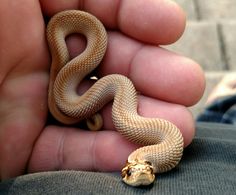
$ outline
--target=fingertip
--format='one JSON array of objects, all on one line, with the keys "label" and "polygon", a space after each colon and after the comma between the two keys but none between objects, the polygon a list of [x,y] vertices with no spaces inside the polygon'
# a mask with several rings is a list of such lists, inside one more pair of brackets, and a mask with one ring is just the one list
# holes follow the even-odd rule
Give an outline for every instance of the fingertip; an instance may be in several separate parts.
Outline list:
[{"label": "fingertip", "polygon": [[195,135],[196,128],[195,125],[195,121],[191,112],[186,108],[184,110],[183,108],[182,117],[182,125],[179,124],[179,128],[182,133],[184,140],[184,147],[186,147],[190,144],[191,144],[192,141]]},{"label": "fingertip", "polygon": [[186,17],[184,12],[175,2],[171,1],[166,1],[160,0],[147,2],[147,1],[138,0],[134,3],[131,1],[124,1],[121,5],[119,14],[118,18],[119,24],[120,29],[125,33],[141,41],[154,44],[163,44],[163,45],[172,43],[179,39],[183,32],[185,28]]},{"label": "fingertip", "polygon": [[191,100],[190,98],[188,102],[186,98],[186,102],[185,105],[188,106],[192,106],[198,102],[202,97],[205,91],[206,83],[205,74],[201,66],[196,62],[188,58],[186,58],[187,62],[188,63],[190,67],[188,71],[189,73],[189,75],[185,77],[187,78],[189,82],[189,97],[191,97]]},{"label": "fingertip", "polygon": [[106,27],[114,29],[119,29],[124,33],[140,41],[153,44],[169,44],[174,42],[179,39],[183,32],[185,28],[185,23],[186,19],[184,11],[173,1],[162,0],[158,0],[154,1],[150,0],[142,1],[144,0],[129,1],[125,1],[119,0],[115,1],[111,0],[104,1],[100,0],[95,3],[92,1],[82,1],[74,0],[64,1],[50,0],[52,1],[41,0],[40,2],[43,11],[45,15],[50,16],[60,11],[74,9],[79,9],[84,10],[91,13],[97,17],[103,22]]},{"label": "fingertip", "polygon": [[181,104],[186,106],[190,106],[196,103],[201,97],[204,91],[205,87],[205,79],[204,74],[201,68],[197,63],[190,59],[169,51],[165,49],[158,47],[148,46],[144,46],[137,54],[133,59],[131,66],[129,75],[134,84],[138,91],[142,92],[144,95],[174,103]]}]

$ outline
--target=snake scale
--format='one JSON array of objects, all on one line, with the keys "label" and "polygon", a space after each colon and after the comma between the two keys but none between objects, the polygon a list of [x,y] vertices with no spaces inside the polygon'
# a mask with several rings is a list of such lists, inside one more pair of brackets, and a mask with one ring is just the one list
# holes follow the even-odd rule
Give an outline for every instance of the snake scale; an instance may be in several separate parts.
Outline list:
[{"label": "snake scale", "polygon": [[[126,138],[130,141],[144,146],[136,150],[129,155],[126,166],[122,170],[122,177],[124,182],[131,186],[148,185],[154,181],[155,177],[155,173],[159,173],[167,171],[175,167],[179,162],[182,156],[183,150],[183,138],[179,129],[169,121],[157,118],[144,118],[137,113],[137,93],[132,83],[127,77],[117,74],[108,75],[100,79],[87,91],[83,95],[79,96],[76,89],[78,85],[83,79],[87,75],[99,65],[105,53],[107,45],[107,36],[105,28],[97,18],[85,12],[76,10],[70,10],[61,12],[52,17],[47,26],[47,37],[52,59],[50,74],[48,101],[49,110],[57,120],[65,124],[73,124],[85,119],[93,118],[95,125],[102,126],[101,120],[97,113],[104,105],[113,100],[112,113],[112,120],[117,130]],[[84,35],[87,40],[87,45],[84,51],[74,59],[70,59],[69,53],[66,45],[65,38],[69,35],[74,33],[79,33]]]}]

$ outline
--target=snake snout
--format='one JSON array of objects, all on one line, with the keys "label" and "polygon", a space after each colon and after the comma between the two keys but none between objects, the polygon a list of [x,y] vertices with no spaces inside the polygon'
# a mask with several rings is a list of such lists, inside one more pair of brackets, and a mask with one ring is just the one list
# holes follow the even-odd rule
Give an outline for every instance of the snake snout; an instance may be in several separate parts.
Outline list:
[{"label": "snake snout", "polygon": [[136,162],[128,162],[124,168],[122,169],[122,173],[121,173],[123,180],[126,184],[134,186],[147,185],[151,184],[154,180],[155,179],[155,175],[153,171],[153,167],[152,167],[151,163],[144,161],[146,162],[138,162],[134,161]]}]

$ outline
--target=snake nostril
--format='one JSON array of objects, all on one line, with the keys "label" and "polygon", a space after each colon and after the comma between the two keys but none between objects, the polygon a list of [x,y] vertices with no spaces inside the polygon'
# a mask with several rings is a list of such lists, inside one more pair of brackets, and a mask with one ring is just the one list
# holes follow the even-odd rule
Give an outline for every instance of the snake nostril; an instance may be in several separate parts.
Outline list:
[{"label": "snake nostril", "polygon": [[152,163],[148,161],[145,161],[145,163],[151,166],[152,166]]}]

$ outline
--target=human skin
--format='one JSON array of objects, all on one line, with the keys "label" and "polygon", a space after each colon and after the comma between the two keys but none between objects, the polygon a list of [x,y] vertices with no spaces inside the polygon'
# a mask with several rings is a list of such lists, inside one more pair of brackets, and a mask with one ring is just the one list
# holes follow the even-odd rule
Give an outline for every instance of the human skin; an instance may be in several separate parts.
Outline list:
[{"label": "human skin", "polygon": [[[22,0],[2,0],[0,4],[0,63],[1,67],[0,76],[0,176],[1,180],[31,172],[68,169],[106,171],[115,171],[120,170],[129,155],[137,146],[124,139],[118,132],[114,131],[110,114],[111,110],[111,104],[106,105],[101,111],[104,121],[103,131],[91,132],[74,127],[68,127],[47,123],[48,114],[47,99],[47,92],[51,59],[46,40],[44,16],[50,17],[56,13],[65,9],[77,9],[87,11],[99,18],[108,30],[108,50],[100,67],[97,71],[100,77],[112,73],[124,74],[130,78],[139,92],[138,101],[139,99],[138,111],[140,115],[148,117],[160,117],[171,121],[180,129],[183,135],[185,146],[189,145],[193,138],[195,130],[193,118],[187,107],[195,104],[203,94],[205,83],[203,72],[197,63],[189,59],[166,50],[158,46],[175,42],[183,33],[185,26],[185,16],[183,12],[174,2],[165,0],[137,0],[133,1],[111,0],[89,0],[85,1],[73,0],[64,1],[60,0],[32,0],[28,1]],[[74,35],[67,39],[68,48],[73,58],[84,49],[85,43],[81,37]],[[92,82],[82,82],[79,91],[84,91]]]}]

